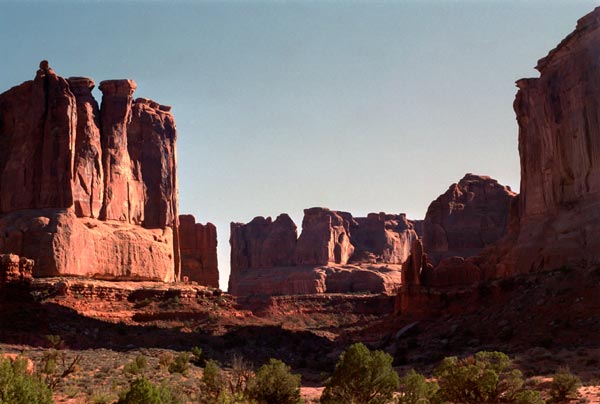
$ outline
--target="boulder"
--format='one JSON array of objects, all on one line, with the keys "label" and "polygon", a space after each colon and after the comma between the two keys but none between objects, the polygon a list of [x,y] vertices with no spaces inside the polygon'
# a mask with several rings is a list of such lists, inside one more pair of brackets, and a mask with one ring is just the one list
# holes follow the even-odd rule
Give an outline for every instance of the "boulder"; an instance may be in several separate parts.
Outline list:
[{"label": "boulder", "polygon": [[495,180],[489,177],[470,174],[466,174],[458,183],[452,184],[447,191],[430,204],[422,225],[424,248],[432,262],[437,263],[444,258],[453,256],[468,257],[477,255],[488,245],[492,244],[500,239],[506,234],[508,227],[511,203],[516,195],[509,187],[501,185]]},{"label": "boulder", "polygon": [[208,223],[205,226],[200,223],[196,223],[193,215],[179,215],[179,230],[181,258],[181,276],[202,285],[217,288],[219,287],[219,278],[217,252],[217,234],[215,225]]},{"label": "boulder", "polygon": [[20,257],[14,254],[0,254],[0,289],[8,285],[13,286],[30,286],[33,280],[32,272],[34,265],[34,261],[24,257]]}]

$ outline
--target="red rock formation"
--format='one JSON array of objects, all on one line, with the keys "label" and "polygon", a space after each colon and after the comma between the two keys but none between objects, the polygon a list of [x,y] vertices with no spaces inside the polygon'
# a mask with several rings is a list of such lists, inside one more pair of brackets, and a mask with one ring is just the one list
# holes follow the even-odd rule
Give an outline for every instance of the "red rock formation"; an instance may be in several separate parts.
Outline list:
[{"label": "red rock formation", "polygon": [[304,216],[302,226],[302,232],[298,240],[295,256],[295,261],[297,265],[326,265],[330,263],[342,264],[346,264],[354,251],[354,247],[351,243],[349,230],[352,218],[350,214],[343,212],[338,212],[323,208],[311,208],[304,210]]},{"label": "red rock formation", "polygon": [[271,218],[256,217],[249,224],[232,223],[230,239],[231,249],[231,273],[233,274],[239,270],[257,268],[285,267],[294,265],[294,252],[296,247],[297,231],[296,225],[287,214],[281,214],[273,222]]},{"label": "red rock formation", "polygon": [[398,264],[404,263],[410,254],[410,249],[412,241],[418,237],[411,222],[407,220],[405,214],[395,215],[387,214],[383,213],[371,213],[365,218],[354,218],[356,225],[351,226],[350,231],[351,242],[355,247],[355,252],[351,259],[352,262],[378,262]]},{"label": "red rock formation", "polygon": [[0,95],[0,213],[10,212],[14,210],[53,207],[70,207],[73,203],[71,184],[73,165],[73,151],[75,147],[76,123],[77,109],[75,99],[66,80],[58,76],[45,63],[41,63],[34,80],[26,82]]},{"label": "red rock formation", "polygon": [[523,79],[516,82],[519,88],[514,105],[519,126],[519,150],[521,162],[521,188],[519,212],[520,228],[516,233],[516,243],[509,260],[512,272],[524,272],[557,268],[563,265],[596,263],[600,261],[600,85],[598,79],[600,75],[600,7],[580,19],[575,30],[544,58],[539,61],[537,67],[541,74],[539,78]]},{"label": "red rock formation", "polygon": [[74,207],[76,215],[80,217],[87,217],[98,218],[102,207],[104,188],[102,161],[102,151],[99,120],[100,116],[98,105],[91,92],[94,87],[94,80],[87,78],[72,78],[68,79],[69,87],[75,96],[77,108],[77,129],[75,149],[73,196]]},{"label": "red rock formation", "polygon": [[[131,120],[127,128],[127,145],[130,158],[134,184],[143,184],[140,196],[143,206],[143,226],[147,228],[162,228],[173,225],[177,217],[176,150],[176,128],[173,116],[170,112],[171,107],[160,105],[151,100],[138,98],[132,106]],[[130,204],[137,205],[137,201],[133,204],[130,197]]]},{"label": "red rock formation", "polygon": [[132,162],[129,154],[127,128],[132,118],[133,93],[138,85],[132,80],[112,80],[101,82],[99,88],[103,93],[101,109],[102,135],[102,148],[105,188],[105,197],[102,210],[101,219],[106,220],[116,220],[130,223],[141,224],[143,220],[143,184],[139,175],[135,177],[132,172]]},{"label": "red rock formation", "polygon": [[0,242],[0,251],[28,256],[36,261],[34,276],[68,275],[89,276],[110,279],[147,279],[173,281],[179,274],[179,254],[177,226],[176,139],[175,123],[168,108],[143,99],[133,104],[132,95],[136,85],[132,80],[114,80],[102,82],[99,88],[105,93],[100,112],[91,92],[94,82],[86,78],[63,79],[55,74],[46,62],[42,62],[35,78],[0,95]]},{"label": "red rock formation", "polygon": [[181,277],[186,277],[191,281],[197,282],[201,285],[219,288],[219,279],[217,253],[217,237],[216,228],[211,222],[204,225],[195,222],[194,216],[190,215],[179,215],[179,228],[181,259]]},{"label": "red rock formation", "polygon": [[490,177],[467,174],[459,183],[451,185],[447,192],[443,194],[430,204],[423,225],[423,244],[426,252],[433,262],[438,262],[445,257],[458,256],[467,257],[477,255],[486,246],[495,242],[505,235],[508,227],[511,202],[516,195],[509,187],[503,186]]},{"label": "red rock formation", "polygon": [[31,284],[33,280],[32,271],[34,265],[34,261],[29,259],[12,254],[0,254],[0,289],[8,285],[22,286]]},{"label": "red rock formation", "polygon": [[[354,219],[349,213],[320,208],[305,209],[302,234],[298,240],[295,225],[287,214],[280,215],[273,223],[270,218],[257,217],[247,224],[231,223],[231,270],[228,292],[238,295],[271,294],[343,293],[356,292],[393,293],[401,281],[400,264],[406,259],[411,241],[417,239],[411,223],[402,215],[371,214],[366,218]],[[352,258],[353,265],[345,265]]]}]

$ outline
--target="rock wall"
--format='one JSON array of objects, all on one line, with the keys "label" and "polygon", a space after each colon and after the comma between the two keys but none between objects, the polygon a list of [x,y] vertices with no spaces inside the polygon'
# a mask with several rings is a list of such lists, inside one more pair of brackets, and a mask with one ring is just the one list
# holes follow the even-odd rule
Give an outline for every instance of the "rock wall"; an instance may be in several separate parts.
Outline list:
[{"label": "rock wall", "polygon": [[179,215],[179,228],[181,259],[181,272],[182,280],[185,276],[191,281],[197,282],[201,285],[219,288],[219,278],[217,252],[217,235],[216,228],[211,222],[204,225],[195,222],[194,216],[190,215]]},{"label": "rock wall", "polygon": [[519,212],[519,227],[510,259],[512,271],[525,272],[557,268],[564,265],[598,263],[600,259],[600,80],[600,7],[580,19],[575,30],[544,58],[538,62],[539,78],[522,79],[517,82],[518,90],[514,106],[519,126],[519,151],[521,162],[521,184]]},{"label": "rock wall", "polygon": [[406,219],[406,215],[402,214],[398,215],[389,214],[383,213],[370,213],[367,217],[363,218],[358,217],[353,219],[355,224],[350,226],[351,240],[355,247],[354,255],[350,258],[352,262],[367,262],[374,263],[381,262],[386,263],[401,264],[405,262],[409,256],[412,241],[418,238],[413,222]]},{"label": "rock wall", "polygon": [[136,84],[131,80],[111,80],[100,83],[103,96],[101,109],[92,95],[93,80],[81,77],[62,79],[43,61],[34,79],[0,94],[0,234],[0,252],[29,256],[36,261],[34,276],[73,275],[115,279],[147,279],[170,281],[179,277],[179,257],[177,220],[176,135],[175,123],[169,108],[145,99],[132,100]]},{"label": "rock wall", "polygon": [[295,263],[298,265],[326,265],[329,263],[346,264],[354,252],[354,247],[350,241],[350,226],[352,221],[352,217],[349,213],[332,211],[325,208],[312,208],[304,210],[304,216],[302,224],[302,232],[298,240],[295,255]]},{"label": "rock wall", "polygon": [[451,185],[447,191],[430,204],[425,218],[422,224],[423,234],[423,245],[431,261],[437,264],[444,258],[455,256],[464,257],[474,256],[480,253],[484,247],[494,243],[503,237],[508,229],[511,204],[516,195],[509,187],[500,184],[490,177],[467,174],[457,183]]},{"label": "rock wall", "polygon": [[404,215],[370,214],[364,218],[353,218],[350,213],[330,210],[325,208],[305,209],[301,235],[297,239],[297,228],[288,215],[282,214],[274,221],[270,218],[257,217],[247,224],[231,223],[231,271],[228,292],[238,295],[267,294],[347,293],[356,292],[392,293],[401,282],[400,266],[409,255],[410,243],[418,238],[412,224]]}]

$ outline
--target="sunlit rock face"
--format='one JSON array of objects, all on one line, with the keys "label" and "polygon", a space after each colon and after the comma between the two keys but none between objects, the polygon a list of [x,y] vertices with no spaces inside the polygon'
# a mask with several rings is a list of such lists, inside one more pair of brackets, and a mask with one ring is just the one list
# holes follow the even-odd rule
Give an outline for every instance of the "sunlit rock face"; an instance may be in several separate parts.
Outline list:
[{"label": "sunlit rock face", "polygon": [[101,82],[100,89],[104,93],[100,109],[91,92],[95,84],[92,79],[81,77],[65,79],[57,75],[44,60],[34,79],[11,89],[0,95],[0,251],[26,256],[36,262],[34,276],[73,275],[112,279],[145,279],[171,281],[179,276],[176,163],[176,128],[170,108],[145,99],[132,100],[136,85],[133,80],[113,80]]},{"label": "sunlit rock face", "polygon": [[271,218],[257,217],[247,224],[231,223],[231,272],[229,280],[229,292],[237,295],[268,294],[346,293],[353,292],[394,293],[401,280],[400,266],[409,257],[411,241],[418,239],[412,223],[402,214],[372,213],[362,218],[355,218],[349,213],[318,207],[305,209],[301,235],[297,237],[297,227],[287,214],[281,214],[274,222]]},{"label": "sunlit rock face", "polygon": [[538,62],[539,78],[522,79],[517,82],[519,88],[514,105],[519,127],[519,149],[521,164],[521,191],[519,201],[519,227],[516,233],[516,243],[507,266],[508,271],[526,272],[544,269],[553,269],[564,265],[597,263],[600,258],[600,79],[600,7],[580,19],[575,30],[544,58]]}]

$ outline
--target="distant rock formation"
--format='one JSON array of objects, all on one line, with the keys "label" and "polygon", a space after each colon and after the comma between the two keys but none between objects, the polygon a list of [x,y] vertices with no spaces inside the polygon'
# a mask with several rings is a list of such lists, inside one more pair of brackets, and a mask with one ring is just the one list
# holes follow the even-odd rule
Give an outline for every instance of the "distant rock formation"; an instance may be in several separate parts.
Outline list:
[{"label": "distant rock formation", "polygon": [[342,264],[346,264],[354,252],[354,247],[350,240],[350,225],[353,217],[348,213],[334,211],[324,208],[312,208],[304,210],[304,216],[302,224],[302,232],[297,242],[295,257],[295,263],[298,265],[326,265],[329,263]]},{"label": "distant rock formation", "polygon": [[518,91],[514,105],[519,127],[519,149],[521,165],[521,187],[519,203],[519,226],[514,235],[516,241],[504,270],[526,272],[557,268],[566,265],[587,265],[600,263],[600,83],[597,79],[600,75],[600,7],[580,19],[575,30],[544,58],[539,61],[536,68],[541,73],[539,78],[517,80]]},{"label": "distant rock formation", "polygon": [[257,217],[247,224],[237,223],[231,223],[230,243],[231,247],[231,272],[234,273],[242,269],[263,268],[282,267],[294,265],[294,256],[297,240],[297,227],[287,214],[281,214],[274,221],[270,218]]},{"label": "distant rock formation", "polygon": [[359,217],[355,218],[350,228],[352,242],[355,246],[355,250],[354,254],[351,258],[351,262],[358,262],[403,264],[409,256],[412,242],[418,238],[417,232],[415,226],[415,221],[408,221],[405,214],[396,215],[383,213],[371,213],[363,218]]},{"label": "distant rock formation", "polygon": [[34,276],[73,275],[112,279],[142,279],[171,281],[179,277],[179,254],[177,230],[176,135],[175,122],[168,108],[146,99],[133,100],[132,95],[137,85],[131,80],[113,80],[101,82],[100,87],[104,94],[100,110],[90,91],[95,87],[92,79],[78,77],[65,79],[57,75],[44,60],[35,78],[0,94],[0,235],[0,252],[29,256],[36,261]]},{"label": "distant rock formation", "polygon": [[288,215],[282,214],[274,221],[270,218],[257,217],[247,224],[231,223],[231,272],[229,282],[229,292],[237,295],[260,294],[290,294],[359,292],[393,292],[401,280],[400,266],[409,255],[410,243],[417,238],[412,224],[404,215],[370,214],[365,218],[353,218],[350,213],[330,210],[325,208],[305,209],[301,235],[297,239],[297,228]]},{"label": "distant rock formation", "polygon": [[423,245],[430,259],[437,264],[444,258],[456,256],[467,258],[479,254],[485,246],[492,244],[504,236],[508,229],[510,209],[512,201],[516,195],[509,187],[500,184],[490,177],[467,174],[457,183],[451,185],[447,191],[430,204],[425,218],[422,224],[423,232]]},{"label": "distant rock formation", "polygon": [[216,228],[211,222],[204,225],[200,223],[196,223],[193,215],[179,215],[179,228],[181,259],[181,276],[202,285],[217,288],[219,287],[219,278],[217,252],[217,237]]}]

